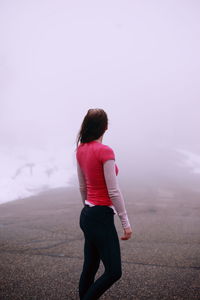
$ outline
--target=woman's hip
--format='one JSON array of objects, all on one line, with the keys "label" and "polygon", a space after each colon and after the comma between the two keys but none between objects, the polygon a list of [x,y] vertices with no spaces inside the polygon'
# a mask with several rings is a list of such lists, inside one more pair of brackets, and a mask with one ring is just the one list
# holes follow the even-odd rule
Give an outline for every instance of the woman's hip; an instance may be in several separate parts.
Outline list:
[{"label": "woman's hip", "polygon": [[114,217],[113,209],[107,206],[91,206],[93,207],[88,206],[84,206],[81,212],[80,217],[80,225],[81,229],[85,232],[91,233],[100,233],[105,231],[109,231],[115,230]]}]

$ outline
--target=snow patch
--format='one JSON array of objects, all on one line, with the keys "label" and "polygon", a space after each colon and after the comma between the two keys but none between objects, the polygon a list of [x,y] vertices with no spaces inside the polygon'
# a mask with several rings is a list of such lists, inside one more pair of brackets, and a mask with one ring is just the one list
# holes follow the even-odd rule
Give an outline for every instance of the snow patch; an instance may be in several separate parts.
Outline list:
[{"label": "snow patch", "polygon": [[75,161],[74,150],[70,149],[47,149],[19,148],[8,149],[4,147],[0,149],[0,203],[31,196],[45,190],[53,188],[69,186],[71,178],[75,175]]}]

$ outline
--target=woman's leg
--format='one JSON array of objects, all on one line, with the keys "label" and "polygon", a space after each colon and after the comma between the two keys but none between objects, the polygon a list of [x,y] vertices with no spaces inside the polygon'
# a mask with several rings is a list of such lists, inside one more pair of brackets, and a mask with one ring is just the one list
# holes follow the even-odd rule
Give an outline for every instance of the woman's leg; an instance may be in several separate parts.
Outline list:
[{"label": "woman's leg", "polygon": [[100,261],[100,257],[96,247],[95,246],[90,240],[85,237],[84,252],[84,261],[83,268],[79,282],[79,293],[80,299],[83,299],[84,296],[91,285],[92,285],[94,281],[95,275],[99,267]]},{"label": "woman's leg", "polygon": [[95,241],[95,245],[97,248],[105,268],[105,272],[92,284],[84,296],[82,300],[94,300],[99,298],[105,291],[111,287],[113,283],[117,281],[121,276],[122,272],[121,267],[121,258],[119,241],[115,226],[113,221],[108,224],[110,226],[96,227],[95,232],[96,237]]}]

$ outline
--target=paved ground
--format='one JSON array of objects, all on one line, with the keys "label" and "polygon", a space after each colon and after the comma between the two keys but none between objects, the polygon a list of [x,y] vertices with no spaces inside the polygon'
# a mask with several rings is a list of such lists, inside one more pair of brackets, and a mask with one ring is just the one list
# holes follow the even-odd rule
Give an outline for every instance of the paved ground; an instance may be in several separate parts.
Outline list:
[{"label": "paved ground", "polygon": [[[0,206],[0,290],[0,299],[17,300],[51,300],[78,299],[77,286],[83,260],[83,236],[78,224],[81,205],[80,195],[76,189],[60,189],[44,193],[39,196],[7,203]],[[160,189],[153,192],[149,191],[132,195],[125,195],[130,219],[135,233],[133,238],[129,241],[120,241],[123,261],[123,277],[100,299],[120,299],[124,300],[131,299],[200,299],[200,200],[198,194],[178,191],[172,191]],[[115,215],[115,223],[120,236],[122,232],[121,226],[117,217]],[[103,271],[102,265],[98,275]]]}]

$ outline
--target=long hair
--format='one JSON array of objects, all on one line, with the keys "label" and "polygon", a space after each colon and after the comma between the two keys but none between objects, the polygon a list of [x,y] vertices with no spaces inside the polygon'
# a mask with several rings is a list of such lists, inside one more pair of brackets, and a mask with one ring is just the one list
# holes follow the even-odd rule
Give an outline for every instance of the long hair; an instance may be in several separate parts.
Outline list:
[{"label": "long hair", "polygon": [[106,112],[102,109],[89,109],[83,120],[80,130],[77,137],[77,148],[79,143],[87,143],[97,139],[101,136],[103,135],[107,128],[108,124],[108,118]]}]

